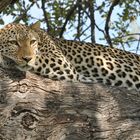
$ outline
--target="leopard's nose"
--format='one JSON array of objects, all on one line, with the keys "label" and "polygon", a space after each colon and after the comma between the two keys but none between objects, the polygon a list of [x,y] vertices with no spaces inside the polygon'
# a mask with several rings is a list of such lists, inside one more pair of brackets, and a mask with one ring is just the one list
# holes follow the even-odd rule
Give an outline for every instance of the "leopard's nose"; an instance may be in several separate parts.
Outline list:
[{"label": "leopard's nose", "polygon": [[27,56],[21,58],[28,63],[32,58],[33,57]]}]

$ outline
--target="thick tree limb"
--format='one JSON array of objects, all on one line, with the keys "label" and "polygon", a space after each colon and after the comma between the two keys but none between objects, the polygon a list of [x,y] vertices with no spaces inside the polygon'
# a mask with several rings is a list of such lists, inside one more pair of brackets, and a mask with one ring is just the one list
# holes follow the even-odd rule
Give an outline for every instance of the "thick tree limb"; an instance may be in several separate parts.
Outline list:
[{"label": "thick tree limb", "polygon": [[140,112],[140,93],[135,91],[127,91],[126,89],[122,89],[113,87],[109,87],[98,84],[91,84],[75,83],[55,81],[48,80],[37,76],[28,72],[27,74],[15,71],[11,72],[6,70],[0,69],[0,127],[0,139],[12,140],[10,139],[19,140],[27,139],[34,140],[41,140],[45,139],[50,140],[87,140],[102,139],[106,140],[131,139],[140,139],[140,118],[139,120]]}]

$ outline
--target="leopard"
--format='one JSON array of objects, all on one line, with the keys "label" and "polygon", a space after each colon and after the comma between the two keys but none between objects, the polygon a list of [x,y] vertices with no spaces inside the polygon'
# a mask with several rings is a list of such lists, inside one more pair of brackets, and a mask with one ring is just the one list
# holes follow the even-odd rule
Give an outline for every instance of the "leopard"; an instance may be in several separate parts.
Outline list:
[{"label": "leopard", "polygon": [[28,71],[32,72],[49,79],[56,80],[61,80],[74,82],[95,83],[102,83],[106,85],[124,87],[128,89],[133,89],[140,90],[140,56],[137,54],[105,45],[94,43],[84,42],[80,41],[68,40],[62,38],[58,38],[50,35],[45,30],[40,28],[40,24],[41,23],[37,22],[29,26],[19,23],[11,23],[0,29],[0,65],[5,68],[9,68],[14,67],[21,71]]}]

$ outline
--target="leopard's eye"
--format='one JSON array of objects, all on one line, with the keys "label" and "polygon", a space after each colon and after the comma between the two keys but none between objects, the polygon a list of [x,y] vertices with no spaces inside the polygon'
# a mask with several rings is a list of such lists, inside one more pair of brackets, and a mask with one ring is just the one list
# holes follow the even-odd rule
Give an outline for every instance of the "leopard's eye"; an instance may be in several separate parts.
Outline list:
[{"label": "leopard's eye", "polygon": [[19,46],[19,43],[15,40],[10,40],[9,42],[12,44]]},{"label": "leopard's eye", "polygon": [[35,43],[36,41],[36,39],[32,39],[30,42],[31,45]]}]

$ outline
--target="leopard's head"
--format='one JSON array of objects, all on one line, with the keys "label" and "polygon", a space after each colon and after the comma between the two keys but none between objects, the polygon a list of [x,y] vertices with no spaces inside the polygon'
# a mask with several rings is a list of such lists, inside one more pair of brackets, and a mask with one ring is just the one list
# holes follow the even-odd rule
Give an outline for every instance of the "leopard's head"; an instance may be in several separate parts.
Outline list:
[{"label": "leopard's head", "polygon": [[26,26],[21,24],[9,24],[4,27],[5,28],[0,29],[0,51],[1,55],[10,59],[11,59],[20,70],[25,71],[31,69],[32,65],[36,64],[35,63],[35,60],[38,53],[38,47],[39,37],[35,30],[40,27],[39,23],[38,22],[30,26]]}]

